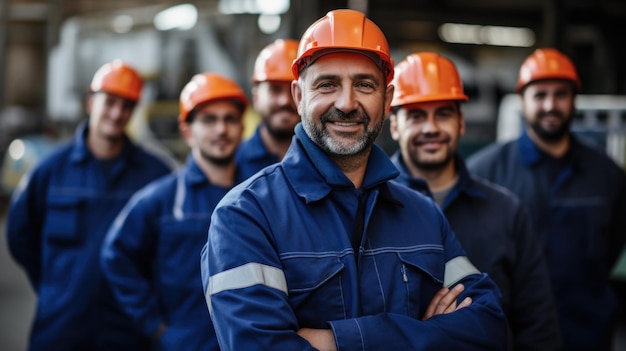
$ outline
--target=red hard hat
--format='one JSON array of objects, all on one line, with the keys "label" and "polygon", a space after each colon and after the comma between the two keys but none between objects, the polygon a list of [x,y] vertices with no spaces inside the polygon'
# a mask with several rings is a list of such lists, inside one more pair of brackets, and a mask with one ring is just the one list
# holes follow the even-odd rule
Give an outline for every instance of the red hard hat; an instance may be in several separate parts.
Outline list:
[{"label": "red hard hat", "polygon": [[347,51],[361,52],[372,58],[384,73],[387,84],[393,79],[394,71],[388,43],[383,33],[378,26],[359,11],[345,9],[329,11],[325,16],[313,23],[305,32],[300,41],[297,58],[293,61],[292,70],[296,80],[299,76],[301,71],[310,65],[320,56],[328,52]]},{"label": "red hard hat", "polygon": [[581,83],[574,65],[570,59],[559,51],[550,47],[545,49],[538,49],[528,56],[521,66],[519,73],[516,89],[517,94],[521,92],[525,86],[534,81],[550,79],[561,79],[568,80],[574,83],[579,92],[581,88]]},{"label": "red hard hat", "polygon": [[464,93],[462,81],[454,64],[448,59],[436,53],[428,52],[411,54],[396,66],[393,84],[395,86],[394,95],[391,105],[393,107],[414,103],[432,101],[445,101],[450,100],[463,101],[467,101],[468,97]]},{"label": "red hard hat", "polygon": [[248,106],[248,102],[245,94],[238,84],[232,80],[215,73],[201,73],[194,76],[185,86],[180,94],[179,107],[179,121],[182,122],[186,121],[192,111],[201,104],[216,100],[225,99],[233,99],[241,103],[244,109]]},{"label": "red hard hat", "polygon": [[291,66],[297,54],[298,46],[298,41],[289,39],[278,39],[267,46],[260,52],[255,61],[254,70],[252,81],[256,83],[264,81],[280,81],[291,82],[294,78],[292,71]]},{"label": "red hard hat", "polygon": [[105,64],[96,71],[90,85],[90,92],[98,92],[102,91],[119,96],[123,98],[137,102],[140,98],[143,84],[143,81],[135,69],[119,60],[115,60]]}]

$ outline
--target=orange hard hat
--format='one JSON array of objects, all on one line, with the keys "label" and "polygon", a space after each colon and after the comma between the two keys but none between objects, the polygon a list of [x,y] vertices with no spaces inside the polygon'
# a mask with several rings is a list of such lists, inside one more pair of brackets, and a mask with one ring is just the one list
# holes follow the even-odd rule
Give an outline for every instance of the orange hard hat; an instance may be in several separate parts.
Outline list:
[{"label": "orange hard hat", "polygon": [[562,79],[572,81],[575,85],[578,92],[581,88],[581,83],[575,67],[571,60],[558,50],[549,48],[535,50],[522,64],[520,69],[516,88],[516,92],[519,93],[523,90],[523,88],[533,81],[551,79]]},{"label": "orange hard hat", "polygon": [[126,99],[131,100],[136,102],[140,99],[143,83],[142,79],[135,69],[119,60],[115,60],[105,64],[98,69],[94,75],[90,87],[90,92],[104,92],[116,95]]},{"label": "orange hard hat", "polygon": [[252,80],[255,83],[266,81],[280,81],[291,82],[294,78],[292,71],[291,66],[297,54],[299,44],[297,40],[287,39],[278,39],[266,46],[258,55],[255,62]]},{"label": "orange hard hat", "polygon": [[454,64],[448,59],[436,53],[430,52],[412,53],[395,67],[395,77],[392,83],[395,87],[393,99],[391,105],[393,107],[414,103],[432,101],[445,101],[449,100],[464,101],[468,101],[468,96],[464,94],[462,81],[458,72]]},{"label": "orange hard hat", "polygon": [[232,80],[215,73],[203,73],[194,75],[190,81],[185,86],[181,92],[179,103],[179,122],[186,122],[190,114],[193,110],[201,104],[222,99],[232,99],[242,104],[243,109],[247,108],[248,102],[246,96],[238,84]]},{"label": "orange hard hat", "polygon": [[378,26],[359,11],[344,9],[329,12],[310,26],[305,32],[300,40],[297,57],[294,61],[292,67],[293,74],[297,80],[301,71],[310,65],[323,54],[334,52],[356,52],[365,54],[373,60],[381,69],[385,75],[387,84],[393,79],[394,71],[388,43],[385,36]]}]

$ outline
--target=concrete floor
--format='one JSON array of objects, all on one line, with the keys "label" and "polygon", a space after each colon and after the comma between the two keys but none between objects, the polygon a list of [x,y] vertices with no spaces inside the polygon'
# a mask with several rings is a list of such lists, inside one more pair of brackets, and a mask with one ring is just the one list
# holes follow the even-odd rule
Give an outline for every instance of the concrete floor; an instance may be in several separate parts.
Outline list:
[{"label": "concrete floor", "polygon": [[6,221],[5,205],[1,203],[0,224],[0,350],[9,351],[19,351],[26,350],[29,331],[34,312],[36,297],[28,282],[26,275],[23,272],[15,263],[10,256],[7,248],[5,231]]},{"label": "concrete floor", "polygon": [[[33,292],[23,271],[14,262],[10,256],[7,248],[5,231],[6,227],[6,203],[0,203],[0,351],[22,351],[26,350],[30,324],[33,317],[36,297]],[[614,351],[626,351],[626,325],[621,325],[616,337]]]}]

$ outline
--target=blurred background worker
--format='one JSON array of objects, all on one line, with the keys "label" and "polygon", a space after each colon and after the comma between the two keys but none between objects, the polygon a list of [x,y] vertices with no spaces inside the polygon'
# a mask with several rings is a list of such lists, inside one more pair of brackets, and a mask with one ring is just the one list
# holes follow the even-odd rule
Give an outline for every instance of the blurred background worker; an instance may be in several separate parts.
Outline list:
[{"label": "blurred background worker", "polygon": [[108,234],[102,252],[102,266],[114,293],[125,312],[131,316],[136,325],[145,335],[155,338],[160,350],[219,350],[203,293],[199,259],[202,248],[205,244],[211,215],[215,206],[231,187],[238,182],[234,156],[243,134],[243,114],[248,102],[243,91],[234,81],[213,73],[202,73],[194,76],[184,88],[180,96],[179,128],[190,149],[186,166],[175,173],[151,183],[134,196],[120,214]]},{"label": "blurred background worker", "polygon": [[301,120],[291,94],[291,83],[294,78],[291,68],[291,64],[296,57],[299,41],[286,39],[277,39],[262,50],[257,57],[254,66],[252,96],[253,108],[260,114],[262,121],[251,138],[242,143],[237,153],[238,166],[243,176],[247,178],[263,168],[279,161],[283,158],[289,147],[294,133],[294,127]]},{"label": "blurred background worker", "polygon": [[588,145],[569,131],[575,111],[575,97],[581,86],[577,71],[568,57],[554,49],[537,49],[521,64],[516,91],[520,95],[523,115],[527,125],[522,135],[517,139],[501,145],[493,145],[477,153],[468,160],[468,167],[477,174],[504,186],[515,192],[526,205],[543,242],[556,301],[565,350],[610,350],[618,305],[609,281],[609,274],[621,251],[626,237],[626,177],[623,171],[602,151]]},{"label": "blurred background worker", "polygon": [[74,139],[42,161],[22,183],[13,195],[8,217],[7,230],[9,248],[14,258],[24,269],[38,297],[36,314],[30,337],[29,350],[142,350],[145,340],[117,306],[100,270],[99,255],[104,235],[115,217],[134,192],[149,182],[172,171],[164,161],[133,144],[125,134],[124,130],[141,95],[143,81],[134,69],[117,60],[100,67],[93,77],[87,102],[88,120],[78,127]]},{"label": "blurred background worker", "polygon": [[512,350],[558,350],[561,344],[555,307],[545,261],[541,253],[539,240],[531,227],[530,219],[519,199],[506,189],[470,176],[463,160],[457,153],[459,141],[465,132],[465,122],[460,103],[469,100],[465,94],[460,76],[454,64],[448,59],[435,53],[423,52],[410,55],[395,67],[394,83],[395,89],[390,120],[391,137],[399,143],[399,150],[392,156],[392,160],[400,172],[398,181],[432,198],[441,207],[458,239],[466,251],[471,262],[480,270],[489,274],[497,284],[502,292],[502,305],[509,322],[512,340],[510,344]]}]

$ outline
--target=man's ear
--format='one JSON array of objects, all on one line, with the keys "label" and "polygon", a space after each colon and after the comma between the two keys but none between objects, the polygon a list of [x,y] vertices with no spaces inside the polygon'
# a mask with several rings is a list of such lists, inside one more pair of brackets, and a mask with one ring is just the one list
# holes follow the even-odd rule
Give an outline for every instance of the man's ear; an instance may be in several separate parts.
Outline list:
[{"label": "man's ear", "polygon": [[89,116],[91,113],[93,102],[93,98],[94,94],[92,93],[93,94],[89,94],[88,98],[87,96],[86,107],[86,111]]},{"label": "man's ear", "polygon": [[301,107],[302,95],[302,91],[300,85],[300,81],[298,80],[293,80],[291,83],[291,91],[292,97],[297,107],[298,113],[301,117],[302,115]]},{"label": "man's ear", "polygon": [[[389,84],[386,88],[385,95],[385,99],[384,110],[386,114],[389,110],[390,112],[390,106],[392,102],[393,98],[395,87],[393,84]],[[386,117],[390,116],[388,114],[386,116]]]},{"label": "man's ear", "polygon": [[258,86],[256,85],[254,85],[251,90],[251,93],[253,106],[255,106],[257,105],[258,95]]},{"label": "man's ear", "polygon": [[390,130],[390,134],[393,140],[398,141],[399,139],[398,125],[396,124],[398,123],[397,118],[397,114],[393,112],[389,114],[390,123],[389,126]]},{"label": "man's ear", "polygon": [[460,136],[463,136],[465,134],[466,128],[466,124],[464,116],[462,111],[459,111],[459,132]]},{"label": "man's ear", "polygon": [[190,126],[188,123],[184,122],[179,122],[178,125],[179,131],[181,134],[183,138],[189,147],[192,147],[191,142],[191,133]]}]

